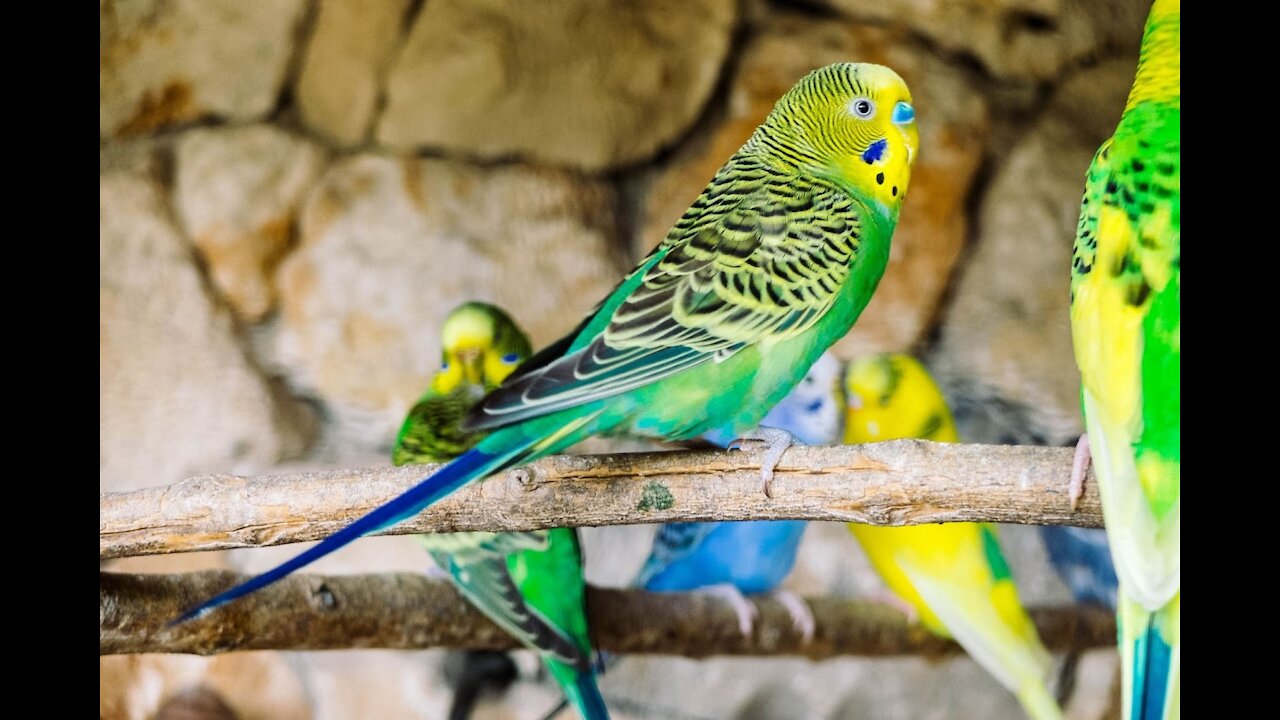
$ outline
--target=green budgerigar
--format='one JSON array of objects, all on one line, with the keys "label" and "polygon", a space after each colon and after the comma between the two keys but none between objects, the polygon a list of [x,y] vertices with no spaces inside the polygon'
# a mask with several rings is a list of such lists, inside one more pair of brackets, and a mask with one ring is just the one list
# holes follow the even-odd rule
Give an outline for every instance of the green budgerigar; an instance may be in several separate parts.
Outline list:
[{"label": "green budgerigar", "polygon": [[441,329],[442,365],[431,379],[428,389],[410,410],[398,434],[392,453],[394,464],[447,462],[471,448],[484,436],[483,432],[462,429],[467,414],[487,392],[495,388],[533,353],[529,340],[506,312],[488,303],[467,302],[448,313]]},{"label": "green budgerigar", "polygon": [[[415,536],[468,600],[509,633],[539,653],[550,672],[582,717],[592,720],[609,717],[596,683],[585,609],[582,559],[576,529],[556,529],[511,533],[465,532]],[[422,398],[409,411],[392,452],[394,464],[446,462],[463,453],[482,438],[485,433],[460,429],[467,412],[532,354],[530,343],[512,319],[500,309],[486,303],[468,302],[451,311],[442,327],[442,365]]]},{"label": "green budgerigar", "polygon": [[[1074,250],[1071,280],[1071,318],[1075,354],[1082,378],[1082,397],[1088,443],[1100,488],[1108,539],[1119,581],[1118,619],[1123,673],[1124,717],[1147,719],[1179,717],[1180,653],[1180,0],[1155,0],[1146,25],[1136,77],[1122,117],[1112,137],[1101,145],[1088,171]],[[1073,476],[1073,501],[1078,496],[1083,464]]]},{"label": "green budgerigar", "polygon": [[[911,95],[903,79],[889,68],[873,64],[840,63],[813,70],[782,96],[760,127],[722,167],[661,243],[568,335],[532,356],[473,409],[464,428],[490,432],[474,447],[410,489],[288,561],[183,613],[181,622],[262,587],[368,533],[387,528],[414,515],[467,483],[564,449],[591,435],[626,434],[671,441],[691,439],[717,428],[745,434],[798,383],[824,350],[847,333],[870,299],[882,275],[919,142]],[[777,455],[772,452],[761,470],[767,479]]]}]

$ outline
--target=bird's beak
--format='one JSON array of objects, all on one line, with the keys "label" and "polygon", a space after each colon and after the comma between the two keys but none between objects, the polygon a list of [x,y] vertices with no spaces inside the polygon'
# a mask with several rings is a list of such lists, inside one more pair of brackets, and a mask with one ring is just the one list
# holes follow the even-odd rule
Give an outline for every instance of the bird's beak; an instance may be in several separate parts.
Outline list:
[{"label": "bird's beak", "polygon": [[909,103],[901,101],[894,105],[891,119],[894,124],[903,125],[910,123],[915,120],[915,114],[913,106]]},{"label": "bird's beak", "polygon": [[[894,106],[891,115],[891,121],[898,127],[904,138],[907,152],[907,161],[909,165],[913,160],[919,141],[918,131],[915,124],[915,112],[913,107],[909,102],[899,101]],[[902,188],[904,195],[907,188]]]},{"label": "bird's beak", "polygon": [[465,381],[471,384],[483,384],[484,380],[483,353],[477,348],[463,348],[456,353],[461,364]]}]

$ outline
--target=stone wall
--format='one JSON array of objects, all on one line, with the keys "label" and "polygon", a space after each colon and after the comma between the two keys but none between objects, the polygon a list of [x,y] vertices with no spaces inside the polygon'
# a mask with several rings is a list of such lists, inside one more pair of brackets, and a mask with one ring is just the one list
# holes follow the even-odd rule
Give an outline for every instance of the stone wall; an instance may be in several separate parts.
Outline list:
[{"label": "stone wall", "polygon": [[[888,348],[920,353],[940,375],[969,441],[1062,444],[1081,431],[1067,316],[1067,266],[1084,169],[1117,120],[1131,79],[1147,3],[1134,0],[776,0],[552,0],[101,0],[100,13],[100,492],[158,485],[205,473],[386,464],[393,433],[439,359],[438,323],[453,304],[475,297],[507,306],[540,345],[564,333],[654,244],[794,80],[815,67],[842,59],[887,63],[907,78],[915,98],[923,145],[883,283],[857,327],[836,348],[841,357]],[[619,717],[764,718],[1017,718],[1018,704],[970,660],[647,659],[631,658],[601,682]],[[101,661],[101,717],[440,718],[450,702],[441,652],[243,653],[210,659],[163,656],[109,657]],[[805,593],[871,594],[879,585],[843,527],[814,524],[787,587]],[[625,583],[647,553],[650,527],[586,530],[589,580]],[[406,538],[367,539],[313,566],[315,571],[423,570],[430,561]],[[1067,602],[1032,529],[1014,527],[1002,536],[1029,603]],[[289,548],[116,561],[112,570],[169,571],[214,567],[260,570],[298,551]],[[477,718],[538,718],[558,697],[527,655],[524,676],[504,698],[484,703]],[[1099,650],[1079,666],[1070,717],[1106,718],[1115,654]]]}]

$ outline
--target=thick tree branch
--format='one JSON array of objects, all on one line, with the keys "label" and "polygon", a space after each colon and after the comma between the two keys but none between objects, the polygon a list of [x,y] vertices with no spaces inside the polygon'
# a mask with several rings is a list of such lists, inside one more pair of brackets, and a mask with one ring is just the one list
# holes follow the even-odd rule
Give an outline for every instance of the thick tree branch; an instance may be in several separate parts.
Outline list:
[{"label": "thick tree branch", "polygon": [[[334,576],[296,575],[191,622],[170,629],[163,626],[185,608],[247,578],[225,570],[175,575],[101,573],[100,654],[175,652],[208,655],[239,650],[274,649],[305,650],[348,648],[419,649],[433,647],[516,648],[514,640],[463,600],[449,582],[411,573]],[[782,605],[773,599],[755,598],[761,614],[751,639],[741,636],[733,611],[719,599],[699,594],[661,594],[591,587],[588,596],[590,620],[598,647],[608,651],[705,657],[715,655],[799,655],[815,659],[844,655],[946,654],[960,651],[954,643],[935,637],[919,625],[908,625],[901,613],[886,606],[863,601],[831,598],[807,598],[817,624],[814,641],[805,645]],[[1100,608],[1072,607],[1031,609],[1042,639],[1050,651],[1113,646],[1115,638],[1114,615]]]},{"label": "thick tree branch", "polygon": [[[670,452],[551,457],[464,488],[387,533],[524,530],[564,526],[592,526],[679,521],[775,519],[851,521],[880,525],[904,525],[954,521],[981,521],[1102,527],[1100,500],[1092,473],[1077,511],[1070,511],[1066,495],[1073,451],[1066,448],[946,444],[915,440],[899,440],[871,445],[790,448],[783,457],[772,486],[772,500],[762,493],[758,451]],[[329,535],[424,478],[436,466],[406,466],[247,478],[227,475],[195,477],[173,485],[101,496],[100,558],[265,546],[315,540]]]}]

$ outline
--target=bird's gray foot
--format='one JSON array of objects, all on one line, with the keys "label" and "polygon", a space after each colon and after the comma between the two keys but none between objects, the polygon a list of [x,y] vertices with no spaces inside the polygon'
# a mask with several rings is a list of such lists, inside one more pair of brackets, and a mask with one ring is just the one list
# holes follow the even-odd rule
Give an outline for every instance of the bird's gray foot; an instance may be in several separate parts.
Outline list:
[{"label": "bird's gray foot", "polygon": [[804,644],[812,643],[816,630],[816,621],[812,612],[809,607],[800,596],[790,591],[784,590],[776,590],[768,594],[786,608],[796,630],[801,633]]},{"label": "bird's gray foot", "polygon": [[748,600],[736,586],[728,583],[722,583],[698,589],[695,592],[712,596],[723,600],[730,605],[734,611],[738,621],[740,630],[745,638],[752,637],[753,627],[759,613],[755,605]]},{"label": "bird's gray foot", "polygon": [[754,430],[733,441],[729,446],[741,448],[749,442],[757,442],[765,445],[765,453],[761,462],[761,474],[765,496],[772,498],[771,485],[774,475],[774,471],[786,450],[791,447],[805,444],[800,439],[790,432],[783,429],[765,426],[759,426]]}]

